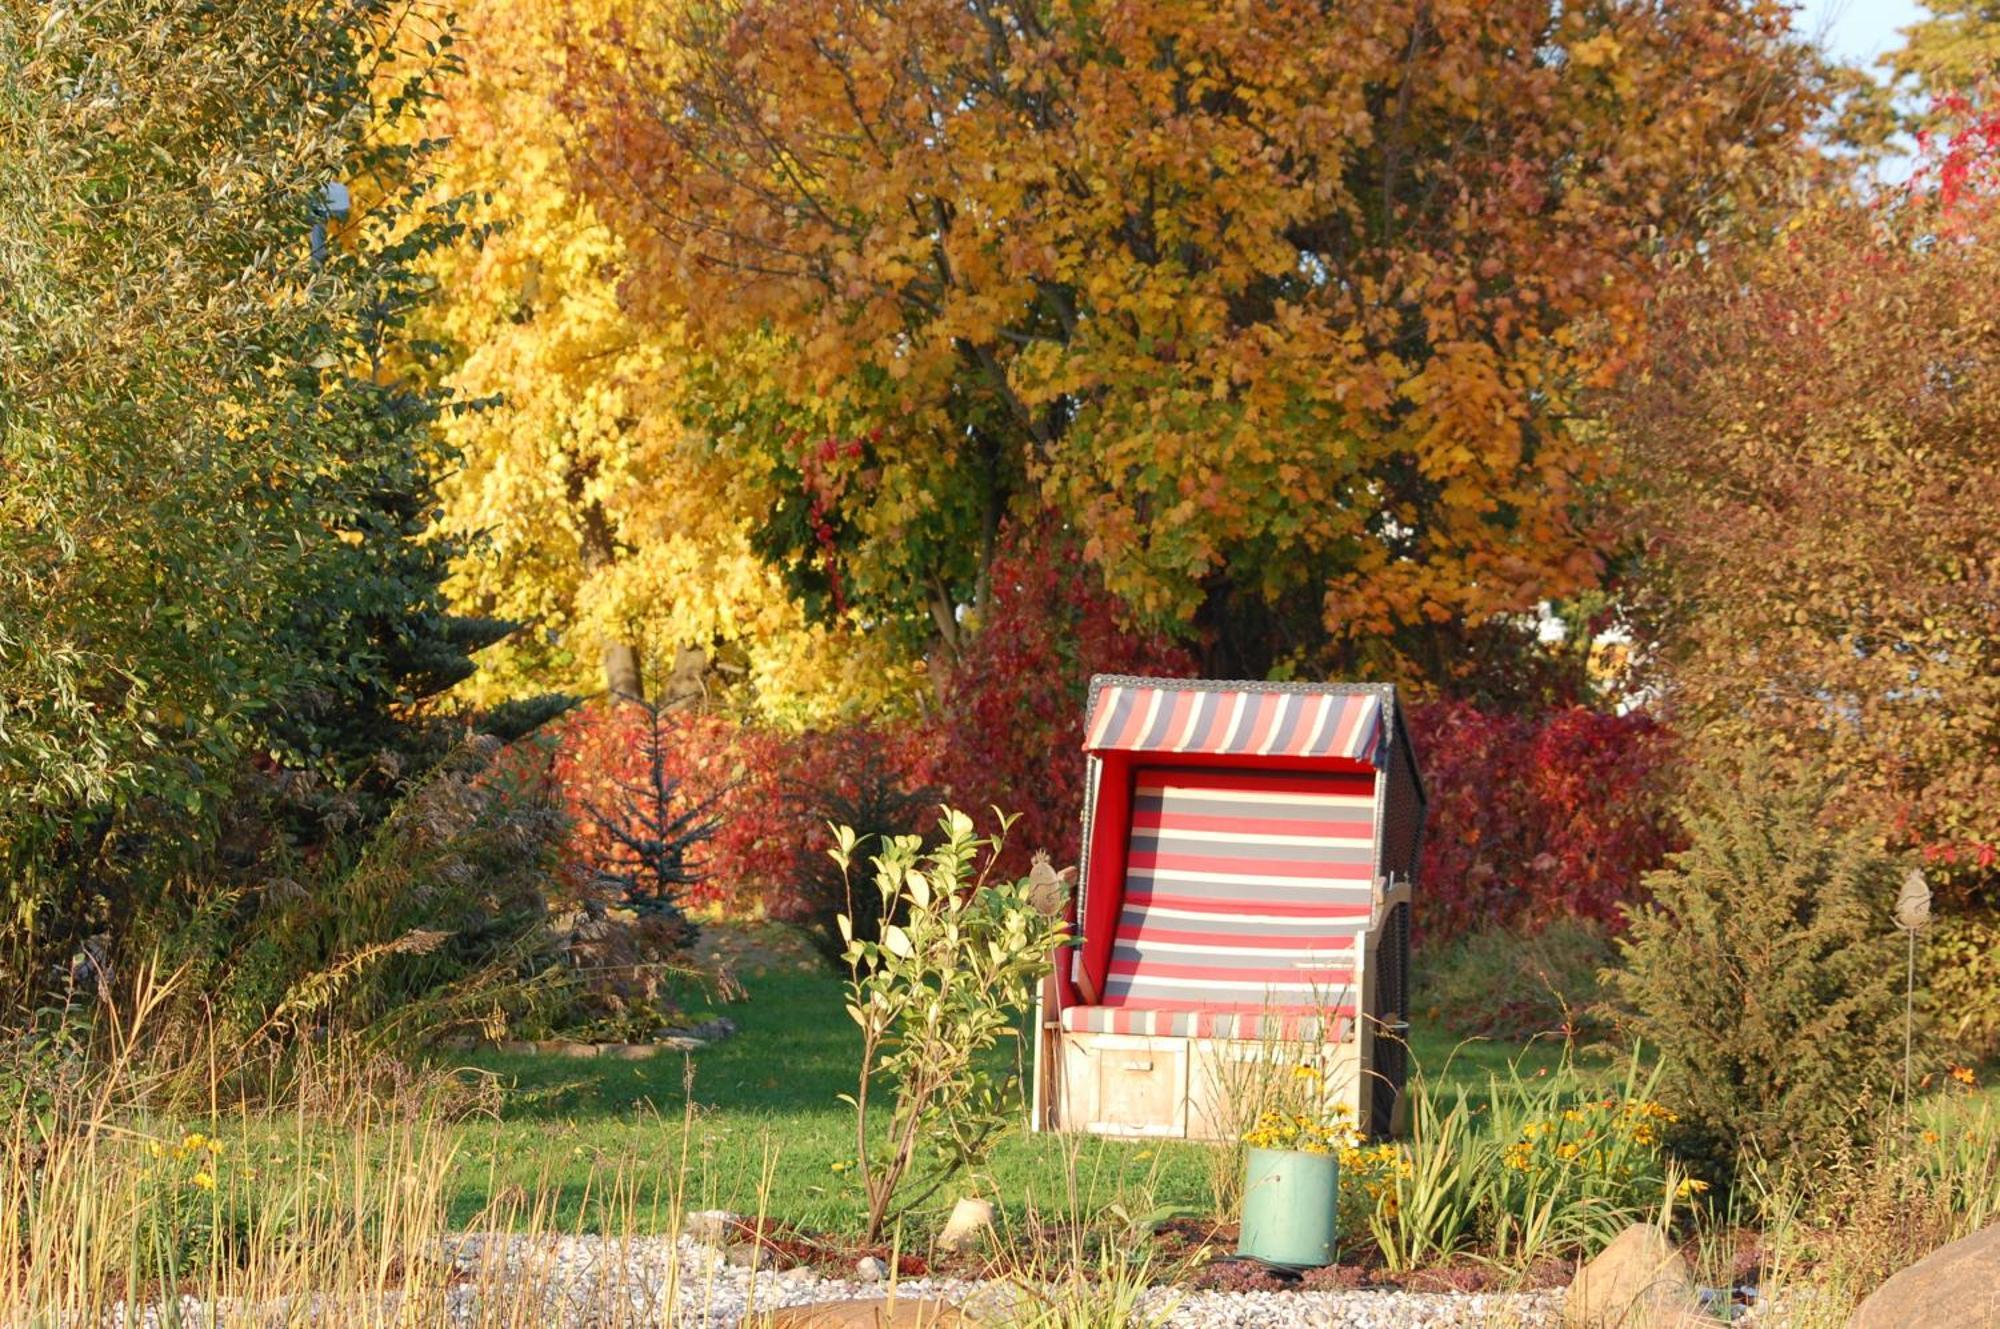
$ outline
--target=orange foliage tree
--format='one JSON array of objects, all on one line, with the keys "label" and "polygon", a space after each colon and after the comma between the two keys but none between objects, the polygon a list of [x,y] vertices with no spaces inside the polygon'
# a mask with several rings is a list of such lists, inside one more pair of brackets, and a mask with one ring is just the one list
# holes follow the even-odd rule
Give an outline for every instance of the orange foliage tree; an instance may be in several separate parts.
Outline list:
[{"label": "orange foliage tree", "polygon": [[1659,577],[1655,602],[1662,682],[1677,725],[1694,745],[1756,741],[1821,762],[1844,783],[1843,812],[1880,824],[1897,847],[1921,847],[1962,892],[1991,887],[2000,840],[2000,707],[2000,471],[1994,464],[2000,405],[2000,115],[1944,107],[1965,128],[1933,154],[1909,190],[1866,205],[1832,200],[1802,214],[1775,245],[1722,256],[1675,291],[1662,309],[1664,329],[1644,376],[1615,404],[1614,425],[1637,491],[1637,515]]},{"label": "orange foliage tree", "polygon": [[709,423],[766,454],[766,472],[796,482],[773,494],[764,549],[803,568],[840,561],[850,584],[887,586],[950,641],[961,605],[981,603],[1002,517],[1048,505],[1081,531],[1097,573],[1144,620],[1198,637],[1209,669],[1403,670],[1447,680],[1465,655],[1464,631],[1591,585],[1600,573],[1599,447],[1572,424],[1577,398],[1631,356],[1661,260],[1748,216],[1781,184],[1823,96],[1820,70],[1776,0],[1707,0],[1675,5],[1464,0],[1271,0],[910,0],[738,0],[666,9],[644,33],[610,24],[577,36],[571,94],[587,127],[587,191],[624,246],[623,301],[636,318],[687,325],[710,346],[766,330],[795,348],[794,398],[847,421],[838,441]]}]

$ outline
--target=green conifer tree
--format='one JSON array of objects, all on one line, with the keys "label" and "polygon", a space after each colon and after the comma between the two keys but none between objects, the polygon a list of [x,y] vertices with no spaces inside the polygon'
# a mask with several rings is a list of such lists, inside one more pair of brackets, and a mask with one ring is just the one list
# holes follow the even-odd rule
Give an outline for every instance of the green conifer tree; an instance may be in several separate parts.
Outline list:
[{"label": "green conifer tree", "polygon": [[1890,915],[1904,867],[1865,825],[1826,825],[1829,787],[1818,773],[1788,771],[1767,754],[1754,753],[1716,761],[1697,775],[1683,814],[1690,846],[1646,879],[1650,900],[1630,910],[1620,967],[1607,975],[1621,1026],[1663,1058],[1663,1094],[1680,1116],[1677,1141],[1686,1156],[1725,1181],[1746,1161],[1812,1161],[1869,1136],[1890,1112],[1902,1058],[1902,956]]}]

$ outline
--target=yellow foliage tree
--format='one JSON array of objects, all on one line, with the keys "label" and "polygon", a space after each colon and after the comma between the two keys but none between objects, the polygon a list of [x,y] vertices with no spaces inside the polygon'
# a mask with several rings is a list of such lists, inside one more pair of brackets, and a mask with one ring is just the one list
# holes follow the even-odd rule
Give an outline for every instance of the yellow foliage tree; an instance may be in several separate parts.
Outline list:
[{"label": "yellow foliage tree", "polygon": [[481,198],[482,241],[440,259],[443,302],[433,332],[457,350],[450,385],[479,404],[445,425],[464,465],[444,488],[447,526],[480,542],[457,566],[450,590],[460,607],[530,625],[488,656],[479,686],[497,694],[563,686],[620,693],[641,694],[650,675],[662,684],[683,650],[714,654],[767,715],[806,722],[852,702],[880,703],[908,696],[916,680],[885,643],[842,620],[809,622],[775,570],[750,546],[751,515],[765,507],[770,479],[711,425],[733,403],[768,396],[786,365],[780,343],[754,331],[730,341],[720,356],[691,346],[681,318],[628,318],[617,287],[628,261],[623,245],[574,187],[561,104],[567,31],[619,18],[619,0],[534,3],[475,0],[460,7],[456,39],[463,71],[447,85],[431,129],[450,139],[440,158],[440,189]]}]

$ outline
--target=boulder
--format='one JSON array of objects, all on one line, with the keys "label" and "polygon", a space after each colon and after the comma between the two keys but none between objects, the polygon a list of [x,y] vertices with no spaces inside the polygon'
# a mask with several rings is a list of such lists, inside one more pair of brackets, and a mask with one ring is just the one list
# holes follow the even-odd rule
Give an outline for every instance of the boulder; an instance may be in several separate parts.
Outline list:
[{"label": "boulder", "polygon": [[868,1298],[780,1308],[753,1322],[763,1329],[977,1329],[977,1322],[947,1302],[913,1298],[882,1299]]},{"label": "boulder", "polygon": [[856,1277],[863,1282],[879,1282],[886,1278],[888,1272],[886,1263],[876,1256],[868,1255],[860,1258],[856,1263],[855,1269]]},{"label": "boulder", "polygon": [[993,1206],[985,1200],[967,1197],[957,1201],[937,1242],[937,1248],[948,1253],[969,1249],[991,1231],[994,1219]]},{"label": "boulder", "polygon": [[1996,1223],[1944,1247],[1895,1274],[1860,1304],[1849,1322],[1850,1329],[2000,1329],[2000,1223]]},{"label": "boulder", "polygon": [[1712,1323],[1700,1314],[1696,1288],[1688,1265],[1663,1230],[1652,1224],[1632,1224],[1578,1271],[1564,1299],[1563,1314],[1564,1329],[1668,1329]]}]

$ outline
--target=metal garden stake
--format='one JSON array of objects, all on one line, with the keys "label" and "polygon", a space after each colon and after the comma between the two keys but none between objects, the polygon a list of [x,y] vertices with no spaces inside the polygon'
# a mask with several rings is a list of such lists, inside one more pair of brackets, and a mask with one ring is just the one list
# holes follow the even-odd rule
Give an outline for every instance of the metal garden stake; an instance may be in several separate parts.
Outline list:
[{"label": "metal garden stake", "polygon": [[1906,983],[1904,1094],[1906,1127],[1911,1109],[1911,1070],[1913,1030],[1914,973],[1917,936],[1930,922],[1932,895],[1921,868],[1912,868],[1903,880],[1894,909],[1894,919],[1897,927],[1905,932],[1908,945]]}]

